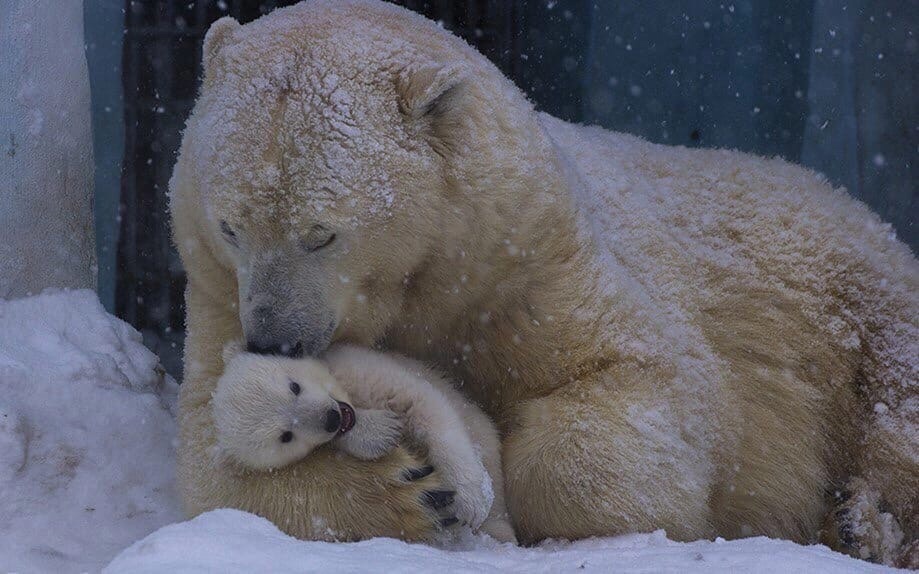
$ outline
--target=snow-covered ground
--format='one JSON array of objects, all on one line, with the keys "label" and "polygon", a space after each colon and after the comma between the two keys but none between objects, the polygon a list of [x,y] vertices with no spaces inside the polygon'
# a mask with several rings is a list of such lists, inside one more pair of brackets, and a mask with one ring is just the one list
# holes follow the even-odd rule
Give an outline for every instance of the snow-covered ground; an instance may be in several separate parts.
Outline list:
[{"label": "snow-covered ground", "polygon": [[537,548],[520,548],[470,536],[446,550],[389,539],[378,539],[348,544],[305,542],[290,538],[265,519],[235,510],[220,510],[205,514],[191,521],[166,527],[128,548],[107,567],[106,572],[155,573],[211,572],[242,573],[269,571],[277,574],[308,572],[376,572],[413,574],[419,571],[461,573],[517,572],[526,574],[572,572],[653,572],[657,573],[730,572],[830,572],[837,574],[852,572],[883,572],[885,568],[849,558],[819,546],[805,547],[785,541],[756,538],[734,541],[679,543],[668,540],[663,532],[582,541],[574,543],[547,543]]},{"label": "snow-covered ground", "polygon": [[0,302],[0,572],[57,572],[98,570],[126,546],[163,525],[182,519],[174,487],[175,419],[171,413],[177,386],[159,371],[157,358],[142,345],[139,332],[106,313],[92,291],[71,291]]},{"label": "snow-covered ground", "polygon": [[175,422],[174,415],[176,385],[160,371],[156,357],[142,346],[140,335],[125,323],[105,313],[92,291],[50,292],[30,298],[0,302],[0,571],[37,572],[99,571],[139,573],[146,572],[413,572],[419,569],[453,572],[829,572],[880,572],[886,569],[820,548],[761,538],[732,541],[678,543],[667,540],[663,532],[569,543],[551,542],[536,548],[518,548],[464,533],[441,549],[383,538],[352,544],[305,542],[287,537],[265,519],[234,510],[218,510],[184,523],[174,485]]}]

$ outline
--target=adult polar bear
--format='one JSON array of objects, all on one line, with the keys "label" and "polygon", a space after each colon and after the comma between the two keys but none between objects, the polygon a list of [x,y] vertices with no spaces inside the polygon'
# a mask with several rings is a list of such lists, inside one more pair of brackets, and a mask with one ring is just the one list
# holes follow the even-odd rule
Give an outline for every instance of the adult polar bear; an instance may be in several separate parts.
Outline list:
[{"label": "adult polar bear", "polygon": [[[191,514],[224,505],[261,513],[292,534],[309,538],[429,537],[438,515],[424,505],[424,491],[442,488],[437,475],[412,472],[426,464],[402,450],[376,463],[352,460],[325,451],[276,474],[231,475],[208,454],[214,440],[210,404],[225,342],[244,335],[255,351],[315,354],[336,340],[379,345],[440,366],[497,419],[502,430],[508,505],[522,539],[569,538],[663,528],[675,539],[762,534],[808,541],[818,530],[828,508],[824,492],[853,486],[852,501],[881,497],[912,538],[916,534],[919,264],[869,210],[803,168],[734,152],[662,147],[629,136],[574,126],[535,112],[522,93],[480,54],[433,23],[389,3],[356,1],[307,1],[244,26],[226,18],[215,23],[204,42],[204,85],[187,127],[171,186],[175,239],[188,273],[186,375],[181,396],[180,484]],[[841,524],[844,542],[869,545]],[[899,543],[895,524],[880,546]]]}]

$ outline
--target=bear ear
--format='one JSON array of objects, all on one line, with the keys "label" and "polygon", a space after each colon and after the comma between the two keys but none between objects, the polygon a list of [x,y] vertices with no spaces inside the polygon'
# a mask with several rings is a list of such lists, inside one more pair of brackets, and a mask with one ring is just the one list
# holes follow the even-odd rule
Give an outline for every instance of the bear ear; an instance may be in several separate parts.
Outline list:
[{"label": "bear ear", "polygon": [[215,76],[220,67],[220,61],[219,56],[220,52],[230,41],[233,34],[241,25],[233,18],[229,16],[225,16],[214,22],[209,28],[203,41],[202,56],[203,65],[206,78],[211,78]]},{"label": "bear ear", "polygon": [[464,116],[461,111],[468,82],[468,72],[464,66],[457,64],[429,64],[403,70],[397,78],[396,89],[400,111],[410,122],[425,122],[430,144],[437,153],[444,156],[449,149],[455,147],[461,131],[461,123]]},{"label": "bear ear", "polygon": [[231,340],[224,346],[222,355],[224,366],[228,365],[236,356],[244,352],[244,343],[240,340]]},{"label": "bear ear", "polygon": [[453,109],[461,93],[465,78],[465,70],[462,66],[454,64],[429,64],[405,69],[398,75],[397,88],[400,111],[408,117],[416,120],[429,115],[433,116],[444,115]]}]

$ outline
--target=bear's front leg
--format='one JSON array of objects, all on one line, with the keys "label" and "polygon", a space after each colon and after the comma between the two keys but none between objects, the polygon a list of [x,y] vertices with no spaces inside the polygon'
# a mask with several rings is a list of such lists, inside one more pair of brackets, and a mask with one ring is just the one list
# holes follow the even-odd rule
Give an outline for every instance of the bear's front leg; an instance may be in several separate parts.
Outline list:
[{"label": "bear's front leg", "polygon": [[709,499],[713,470],[708,451],[699,447],[687,432],[678,395],[667,392],[666,385],[654,384],[654,376],[662,378],[666,375],[650,369],[607,371],[570,384],[545,397],[525,401],[512,409],[503,449],[507,505],[521,542],[533,543],[546,538],[574,539],[665,529],[670,538],[688,540],[714,535]]}]

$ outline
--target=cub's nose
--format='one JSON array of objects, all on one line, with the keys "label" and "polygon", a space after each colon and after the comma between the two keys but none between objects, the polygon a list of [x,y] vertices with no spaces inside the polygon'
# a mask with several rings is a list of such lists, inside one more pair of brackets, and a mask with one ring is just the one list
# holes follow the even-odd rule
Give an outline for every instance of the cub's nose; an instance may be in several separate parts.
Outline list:
[{"label": "cub's nose", "polygon": [[258,341],[249,340],[247,343],[247,351],[254,354],[287,356],[293,358],[298,358],[303,356],[303,346],[301,342],[290,343],[286,342],[282,343],[275,342],[269,343],[262,343]]},{"label": "cub's nose", "polygon": [[325,418],[324,427],[325,431],[330,433],[338,431],[341,425],[341,415],[339,411],[334,409],[328,410]]}]

